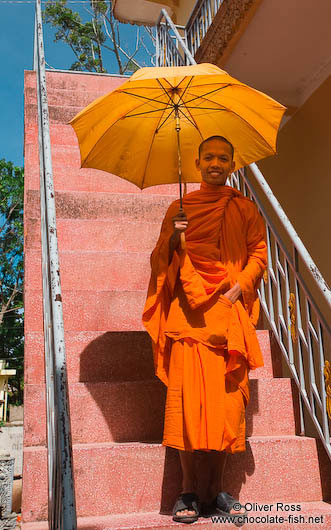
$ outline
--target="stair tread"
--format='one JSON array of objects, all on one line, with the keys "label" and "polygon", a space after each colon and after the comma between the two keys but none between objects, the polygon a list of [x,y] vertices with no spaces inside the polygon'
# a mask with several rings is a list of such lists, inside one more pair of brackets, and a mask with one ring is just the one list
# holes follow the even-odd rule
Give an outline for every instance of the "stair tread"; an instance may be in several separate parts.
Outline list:
[{"label": "stair tread", "polygon": [[[141,512],[143,513],[120,514],[96,516],[77,517],[78,528],[88,529],[135,530],[153,528],[187,528],[187,525],[173,522],[171,516],[154,512]],[[297,515],[301,514],[306,517],[311,516],[324,516],[323,527],[320,523],[317,528],[329,528],[331,517],[331,504],[324,501],[312,501],[308,502],[291,502],[290,504],[299,504],[302,510],[294,512],[257,511],[253,511],[247,513],[256,518],[257,515],[264,516],[268,514],[273,515],[277,513],[287,517],[289,513]],[[198,522],[194,523],[194,528],[202,528],[207,529],[216,528],[210,519],[199,518]],[[23,530],[42,530],[46,527],[44,521],[29,523],[23,523]],[[258,522],[256,525],[249,524],[244,527],[249,529],[254,527],[259,528]],[[259,504],[274,504],[269,501],[265,503],[262,500]],[[235,528],[235,526],[227,524],[226,528]],[[281,528],[289,528],[283,523]]]},{"label": "stair tread", "polygon": [[[154,442],[150,441],[143,442],[139,441],[117,442],[103,441],[105,442],[81,443],[73,443],[72,445],[73,449],[79,450],[102,449],[119,449],[136,447],[138,449],[144,449],[159,448],[163,447],[162,443],[159,440]],[[252,443],[265,442],[288,441],[299,440],[303,442],[311,443],[312,441],[318,439],[307,436],[301,436],[293,434],[285,434],[283,435],[268,435],[264,436],[260,435],[247,437],[247,441]],[[25,446],[24,451],[30,452],[31,451],[47,450],[46,446]]]}]

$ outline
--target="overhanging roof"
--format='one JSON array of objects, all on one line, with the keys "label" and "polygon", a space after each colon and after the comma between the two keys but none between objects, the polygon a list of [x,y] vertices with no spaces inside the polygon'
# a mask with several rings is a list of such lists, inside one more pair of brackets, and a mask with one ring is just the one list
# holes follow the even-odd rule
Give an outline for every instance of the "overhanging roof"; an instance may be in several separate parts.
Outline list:
[{"label": "overhanging roof", "polygon": [[114,0],[114,7],[113,11],[115,18],[121,22],[142,25],[153,26],[157,24],[160,14],[162,8],[166,8],[170,16],[173,14],[173,7],[176,0],[134,0],[136,1],[128,0]]}]

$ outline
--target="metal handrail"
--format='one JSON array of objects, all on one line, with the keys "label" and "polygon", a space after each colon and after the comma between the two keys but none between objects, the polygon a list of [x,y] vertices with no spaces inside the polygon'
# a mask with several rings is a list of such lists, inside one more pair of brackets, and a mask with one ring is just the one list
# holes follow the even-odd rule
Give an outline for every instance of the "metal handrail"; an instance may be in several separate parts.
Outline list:
[{"label": "metal handrail", "polygon": [[331,458],[330,429],[327,411],[326,392],[324,380],[324,372],[326,344],[331,342],[331,330],[312,295],[298,267],[298,255],[305,265],[316,285],[320,295],[330,307],[331,303],[331,292],[321,274],[265,180],[256,164],[250,164],[250,168],[255,178],[260,184],[292,244],[292,256],[288,251],[255,191],[246,169],[241,170],[230,176],[229,184],[254,201],[265,220],[268,250],[268,281],[262,281],[259,291],[259,296],[262,307],[300,393],[300,435],[306,433],[302,402],[306,405],[317,431],[330,458]]},{"label": "metal handrail", "polygon": [[[162,8],[156,31],[156,66],[181,66],[196,63],[187,46],[185,37],[182,37],[166,10]],[[179,50],[181,47],[181,53]]]},{"label": "metal handrail", "polygon": [[224,0],[201,0],[195,7],[185,29],[187,45],[192,55],[195,55],[213,20],[217,12]]},{"label": "metal handrail", "polygon": [[48,518],[50,530],[76,530],[77,524],[74,484],[72,464],[72,449],[70,424],[68,386],[67,379],[61,287],[56,222],[55,199],[52,166],[49,119],[43,38],[41,7],[41,0],[36,0],[35,16],[34,68],[36,72],[37,86],[39,158],[40,162],[40,189],[41,223],[43,301],[46,395],[48,462]]}]

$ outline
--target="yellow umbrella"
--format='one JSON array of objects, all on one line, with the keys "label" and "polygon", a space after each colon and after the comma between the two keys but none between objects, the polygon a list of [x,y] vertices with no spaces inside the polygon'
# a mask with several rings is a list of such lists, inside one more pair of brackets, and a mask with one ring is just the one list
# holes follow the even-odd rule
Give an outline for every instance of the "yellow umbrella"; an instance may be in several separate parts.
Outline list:
[{"label": "yellow umbrella", "polygon": [[198,147],[202,140],[214,135],[224,136],[233,144],[236,169],[275,153],[277,132],[285,107],[266,95],[242,83],[212,64],[199,64],[191,66],[143,68],[134,73],[131,78],[117,89],[94,101],[74,117],[70,122],[78,137],[81,155],[81,166],[104,170],[128,180],[142,189],[153,185],[180,182],[180,197],[181,193],[181,182],[199,182],[201,177],[194,164]]}]

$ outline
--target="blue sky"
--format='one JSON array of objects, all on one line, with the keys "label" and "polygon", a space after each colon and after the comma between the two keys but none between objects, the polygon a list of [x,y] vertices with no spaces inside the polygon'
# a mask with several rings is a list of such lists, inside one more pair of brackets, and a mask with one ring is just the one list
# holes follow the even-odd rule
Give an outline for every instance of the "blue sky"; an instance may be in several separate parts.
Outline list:
[{"label": "blue sky", "polygon": [[[11,161],[16,165],[23,165],[23,110],[24,70],[31,70],[33,62],[34,10],[34,3],[8,3],[8,0],[0,0],[0,21],[1,25],[0,40],[1,72],[0,95],[0,157]],[[44,33],[46,60],[52,67],[59,69],[69,69],[75,58],[69,47],[59,42],[53,43],[54,31],[49,25],[44,25]],[[129,25],[121,25],[123,47],[130,47],[135,41],[135,28]],[[107,70],[113,73],[117,73],[116,62],[109,59]],[[71,9],[79,11],[84,16],[84,6],[77,4],[67,4]],[[143,50],[137,57],[141,61],[147,64],[149,58]],[[144,41],[148,42],[148,36]]]}]

